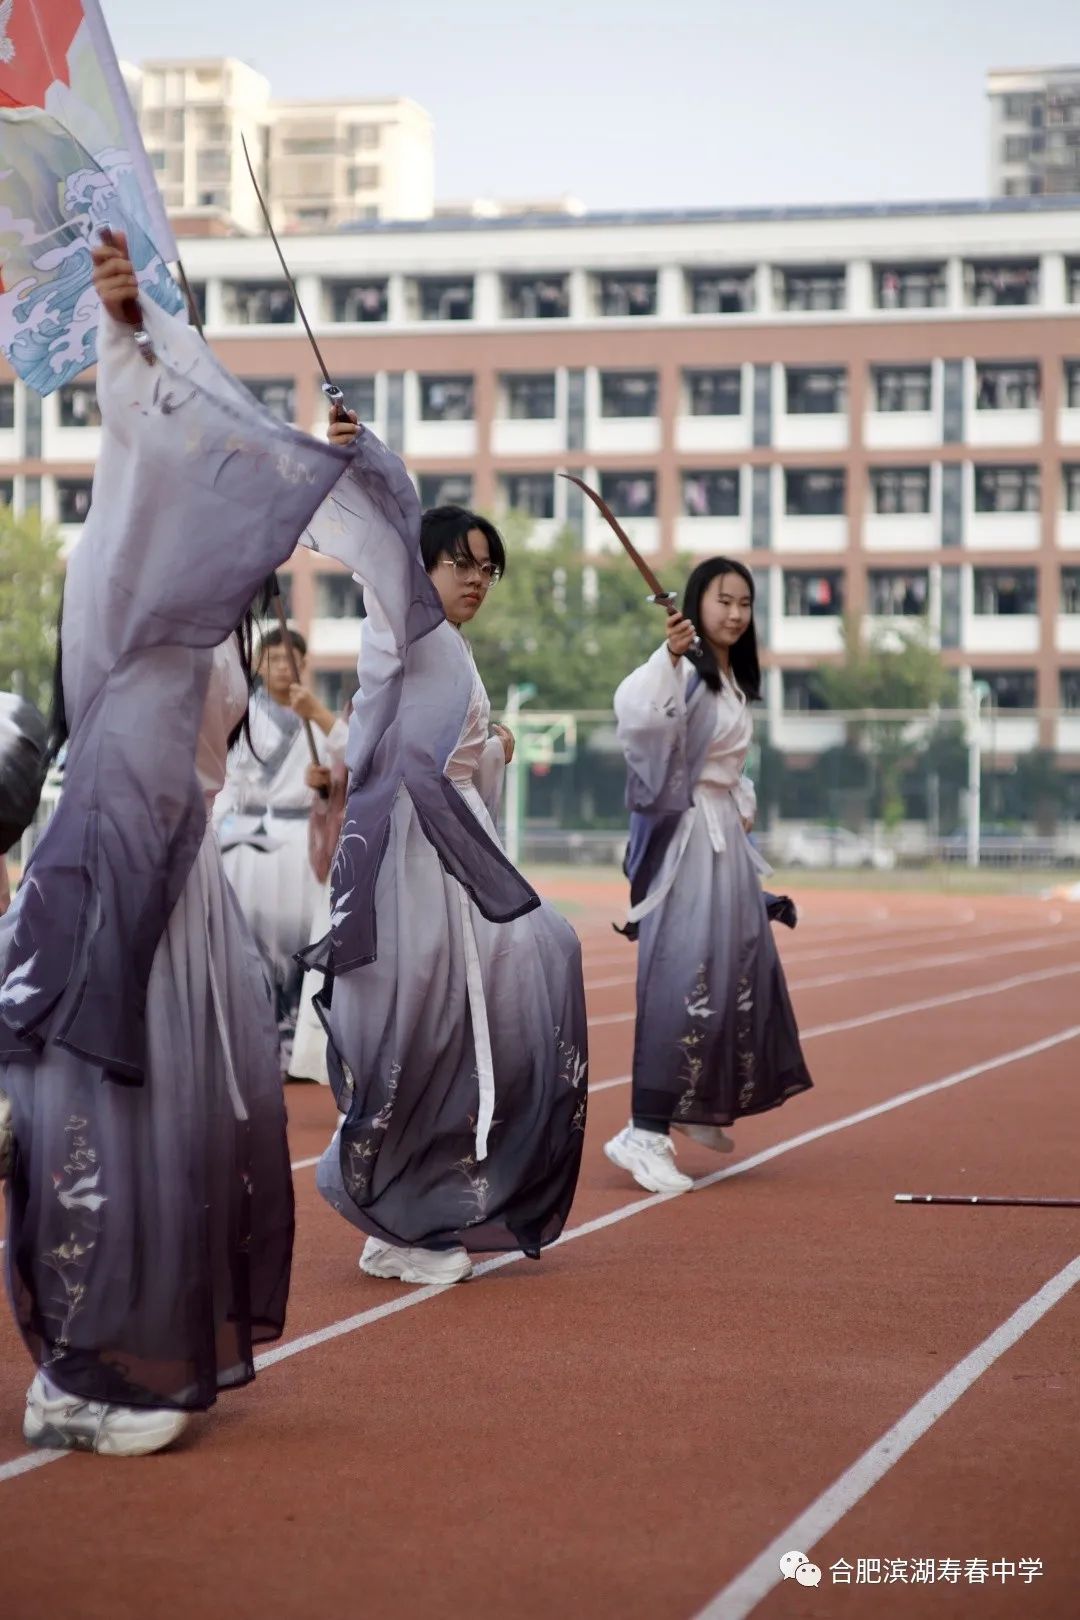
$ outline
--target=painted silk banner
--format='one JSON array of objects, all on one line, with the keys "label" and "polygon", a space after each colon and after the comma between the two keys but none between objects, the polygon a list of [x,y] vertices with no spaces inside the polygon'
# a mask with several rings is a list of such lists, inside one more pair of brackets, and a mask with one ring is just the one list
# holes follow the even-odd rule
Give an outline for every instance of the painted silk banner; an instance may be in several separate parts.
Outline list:
[{"label": "painted silk banner", "polygon": [[92,285],[91,240],[104,226],[125,230],[143,293],[169,312],[182,311],[183,299],[166,266],[178,254],[98,0],[0,0],[0,348],[18,375],[38,393],[47,395],[96,362],[100,304]]}]

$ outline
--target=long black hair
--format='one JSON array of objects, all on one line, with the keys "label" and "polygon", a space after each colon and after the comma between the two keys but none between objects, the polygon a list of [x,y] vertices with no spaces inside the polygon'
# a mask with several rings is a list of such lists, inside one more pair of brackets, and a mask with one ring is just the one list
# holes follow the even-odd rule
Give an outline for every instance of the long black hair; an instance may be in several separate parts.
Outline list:
[{"label": "long black hair", "polygon": [[736,574],[744,581],[749,591],[751,603],[751,618],[746,630],[730,650],[731,675],[748,701],[760,700],[761,695],[761,674],[753,609],[756,587],[749,571],[741,562],[718,556],[702,562],[692,572],[685,588],[682,613],[697,629],[701,642],[701,650],[692,655],[692,661],[706,684],[715,692],[721,688],[721,675],[715,656],[704,635],[701,622],[701,606],[704,593],[713,580],[726,574]]},{"label": "long black hair", "polygon": [[[247,683],[248,699],[244,714],[232,729],[228,738],[229,752],[243,739],[256,759],[260,758],[253,744],[250,727],[250,705],[255,686],[255,628],[257,620],[263,619],[269,613],[272,600],[280,592],[276,575],[272,574],[263,582],[234,632],[240,659]],[[261,647],[265,647],[272,637],[269,630],[261,640]],[[277,636],[280,641],[280,627],[277,627]]]},{"label": "long black hair", "polygon": [[504,543],[498,531],[490,521],[458,505],[444,505],[424,511],[421,523],[421,551],[425,570],[430,573],[442,555],[469,561],[472,557],[467,535],[473,530],[479,530],[485,537],[488,543],[491,565],[504,575],[506,569],[506,555]]}]

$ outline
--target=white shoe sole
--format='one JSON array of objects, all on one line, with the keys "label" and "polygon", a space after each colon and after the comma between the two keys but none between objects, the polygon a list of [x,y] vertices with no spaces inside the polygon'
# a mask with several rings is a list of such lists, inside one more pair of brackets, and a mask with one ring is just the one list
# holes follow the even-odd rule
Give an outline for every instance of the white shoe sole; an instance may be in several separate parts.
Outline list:
[{"label": "white shoe sole", "polygon": [[107,1420],[99,1435],[68,1429],[59,1418],[55,1423],[46,1415],[28,1408],[24,1420],[23,1433],[26,1443],[33,1448],[53,1450],[80,1450],[107,1456],[126,1457],[147,1455],[161,1450],[174,1443],[186,1429],[188,1421],[186,1414],[163,1411],[154,1413],[154,1417],[159,1420],[137,1432],[119,1433],[109,1431]]},{"label": "white shoe sole", "polygon": [[673,1124],[672,1129],[677,1130],[689,1139],[710,1150],[722,1154],[731,1154],[735,1149],[735,1141],[722,1132],[720,1140],[696,1134],[694,1127],[680,1124]]},{"label": "white shoe sole", "polygon": [[453,1264],[432,1265],[408,1252],[386,1250],[370,1255],[362,1255],[359,1264],[361,1271],[372,1277],[385,1280],[397,1280],[405,1283],[432,1286],[450,1285],[467,1280],[472,1276],[472,1264],[467,1254],[455,1256]]},{"label": "white shoe sole", "polygon": [[692,1179],[677,1172],[679,1179],[679,1185],[664,1184],[637,1160],[636,1156],[626,1153],[618,1137],[606,1143],[603,1150],[609,1161],[632,1176],[636,1183],[648,1192],[670,1194],[688,1192],[693,1186]]}]

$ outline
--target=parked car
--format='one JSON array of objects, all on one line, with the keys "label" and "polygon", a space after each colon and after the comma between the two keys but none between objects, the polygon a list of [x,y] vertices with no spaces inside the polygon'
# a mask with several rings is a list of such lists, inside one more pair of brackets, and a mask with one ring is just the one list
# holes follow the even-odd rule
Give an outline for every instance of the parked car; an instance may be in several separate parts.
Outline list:
[{"label": "parked car", "polygon": [[774,858],[778,864],[792,868],[892,870],[896,865],[895,851],[874,844],[870,839],[846,829],[808,826],[781,836],[777,844]]}]

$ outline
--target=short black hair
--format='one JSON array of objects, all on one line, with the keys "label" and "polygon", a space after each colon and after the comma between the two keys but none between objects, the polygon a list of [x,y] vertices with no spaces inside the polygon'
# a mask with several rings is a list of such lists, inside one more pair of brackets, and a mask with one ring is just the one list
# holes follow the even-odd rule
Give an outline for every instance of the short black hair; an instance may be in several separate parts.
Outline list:
[{"label": "short black hair", "polygon": [[475,513],[458,505],[444,505],[424,511],[421,522],[421,551],[425,569],[429,574],[443,555],[468,561],[472,555],[468,541],[470,531],[479,530],[487,539],[492,566],[502,574],[506,572],[506,556],[504,543],[498,531],[490,521]]},{"label": "short black hair", "polygon": [[[261,662],[262,654],[274,647],[283,644],[283,634],[280,624],[274,623],[261,632],[259,639],[259,657]],[[308,650],[308,645],[305,636],[297,629],[290,627],[289,632],[292,644],[301,657],[306,657]]]}]

